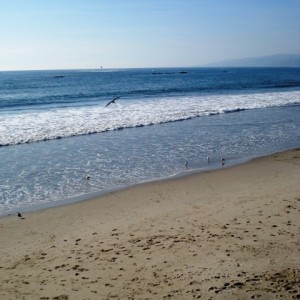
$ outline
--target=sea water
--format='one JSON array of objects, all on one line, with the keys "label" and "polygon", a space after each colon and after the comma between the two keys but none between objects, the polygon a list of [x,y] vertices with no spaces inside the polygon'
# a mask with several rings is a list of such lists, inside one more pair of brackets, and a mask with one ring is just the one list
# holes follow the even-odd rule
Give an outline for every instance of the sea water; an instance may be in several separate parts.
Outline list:
[{"label": "sea water", "polygon": [[[294,68],[286,69],[242,68],[214,69],[190,68],[186,69],[146,69],[47,71],[0,72],[0,215],[61,204],[146,181],[159,179],[204,169],[223,167],[252,158],[300,146],[300,69]],[[121,97],[107,107],[107,103],[116,97]],[[222,164],[221,157],[226,159]]]}]

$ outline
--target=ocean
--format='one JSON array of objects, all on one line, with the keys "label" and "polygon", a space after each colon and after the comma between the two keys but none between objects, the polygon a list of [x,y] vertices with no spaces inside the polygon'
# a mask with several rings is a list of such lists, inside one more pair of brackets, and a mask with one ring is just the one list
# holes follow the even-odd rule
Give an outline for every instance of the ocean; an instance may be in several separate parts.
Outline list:
[{"label": "ocean", "polygon": [[[0,72],[0,215],[13,214],[85,199],[117,189],[144,182],[215,168],[220,168],[243,162],[253,158],[300,146],[300,68],[171,68],[167,69],[108,69],[86,70],[26,71]],[[113,104],[106,106],[108,102],[118,97]]]}]

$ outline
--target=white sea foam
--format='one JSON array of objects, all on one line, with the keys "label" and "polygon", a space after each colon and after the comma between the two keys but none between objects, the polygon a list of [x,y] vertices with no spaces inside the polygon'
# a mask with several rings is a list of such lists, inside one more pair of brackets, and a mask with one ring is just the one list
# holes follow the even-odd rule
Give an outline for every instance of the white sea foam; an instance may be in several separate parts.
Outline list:
[{"label": "white sea foam", "polygon": [[51,108],[47,110],[43,110],[10,112],[5,111],[0,114],[0,146],[56,139],[66,137],[96,133],[126,128],[144,126],[171,122],[209,115],[240,111],[244,110],[291,104],[300,102],[300,91],[294,91],[292,92],[268,93],[247,94],[239,95],[212,95],[171,98],[149,99],[141,101],[137,100],[132,101],[128,100],[120,101],[107,107],[105,105],[83,106],[64,108]]}]

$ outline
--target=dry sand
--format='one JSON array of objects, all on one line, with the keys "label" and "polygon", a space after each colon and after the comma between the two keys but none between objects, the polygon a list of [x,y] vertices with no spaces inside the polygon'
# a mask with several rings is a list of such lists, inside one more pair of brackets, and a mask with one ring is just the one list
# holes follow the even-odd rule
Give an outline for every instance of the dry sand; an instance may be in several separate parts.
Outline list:
[{"label": "dry sand", "polygon": [[118,191],[90,201],[25,214],[23,219],[13,216],[0,219],[0,299],[175,299],[300,299],[299,215],[300,205],[300,148],[258,159],[239,166],[201,173],[181,178],[139,185],[123,191]]}]

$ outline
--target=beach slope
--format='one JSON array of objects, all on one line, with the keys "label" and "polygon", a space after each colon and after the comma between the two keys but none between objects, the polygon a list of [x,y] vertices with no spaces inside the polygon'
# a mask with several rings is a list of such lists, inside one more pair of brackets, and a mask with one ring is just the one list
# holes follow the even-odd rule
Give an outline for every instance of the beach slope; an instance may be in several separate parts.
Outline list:
[{"label": "beach slope", "polygon": [[0,299],[197,299],[300,299],[300,254],[299,250],[300,222],[300,149],[294,149],[257,159],[243,165],[195,174],[179,178],[143,184],[87,201],[25,214],[20,218],[16,216],[0,218]]}]

